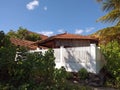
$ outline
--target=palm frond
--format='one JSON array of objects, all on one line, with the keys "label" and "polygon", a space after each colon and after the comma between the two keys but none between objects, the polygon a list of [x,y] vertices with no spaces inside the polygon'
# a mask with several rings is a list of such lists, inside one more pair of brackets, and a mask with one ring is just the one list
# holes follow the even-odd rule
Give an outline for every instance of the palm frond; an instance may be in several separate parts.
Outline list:
[{"label": "palm frond", "polygon": [[114,10],[113,10],[107,14],[97,20],[98,21],[100,21],[105,23],[109,22],[108,23],[116,22],[117,25],[119,21],[120,23],[120,9],[116,9]]},{"label": "palm frond", "polygon": [[108,0],[104,2],[103,3],[103,9],[102,7],[103,11],[110,11],[114,9],[115,9],[115,5],[114,4],[112,1],[113,0]]}]

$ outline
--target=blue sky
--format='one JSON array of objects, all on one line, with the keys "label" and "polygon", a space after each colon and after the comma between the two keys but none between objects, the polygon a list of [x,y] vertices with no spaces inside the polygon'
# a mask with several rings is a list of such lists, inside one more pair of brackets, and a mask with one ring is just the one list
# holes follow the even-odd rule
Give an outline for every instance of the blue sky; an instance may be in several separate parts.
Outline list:
[{"label": "blue sky", "polygon": [[109,26],[108,24],[104,24],[100,22],[96,22],[97,19],[105,14],[106,13],[101,10],[101,5],[94,0],[11,0],[7,1],[5,0],[1,0],[0,3],[0,30],[2,30],[6,33],[10,30],[16,30],[21,26],[24,28],[26,28],[31,31],[44,34],[49,36],[52,35],[65,32],[76,34],[80,34],[85,35],[90,34],[108,26]]}]

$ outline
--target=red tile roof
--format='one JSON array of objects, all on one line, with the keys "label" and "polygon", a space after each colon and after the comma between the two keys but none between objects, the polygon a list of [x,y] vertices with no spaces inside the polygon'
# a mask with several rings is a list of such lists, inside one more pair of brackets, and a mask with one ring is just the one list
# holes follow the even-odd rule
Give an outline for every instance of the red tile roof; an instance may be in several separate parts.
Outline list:
[{"label": "red tile roof", "polygon": [[10,40],[14,45],[19,46],[17,45],[22,46],[23,46],[29,49],[33,50],[37,49],[37,46],[33,45],[34,42],[26,40],[22,40],[17,38],[10,38]]},{"label": "red tile roof", "polygon": [[62,33],[64,34],[59,34],[55,36],[54,37],[54,38],[59,39],[96,39],[89,36],[85,36],[74,34]]},{"label": "red tile roof", "polygon": [[42,43],[53,40],[58,39],[56,40],[61,39],[67,40],[65,39],[70,40],[70,39],[77,40],[90,40],[99,41],[97,39],[90,36],[85,36],[74,34],[64,33],[62,34],[58,34],[54,36],[52,36],[44,40],[38,41],[36,42],[38,43]]},{"label": "red tile roof", "polygon": [[40,34],[41,39],[43,40],[48,38],[49,37],[42,34]]}]

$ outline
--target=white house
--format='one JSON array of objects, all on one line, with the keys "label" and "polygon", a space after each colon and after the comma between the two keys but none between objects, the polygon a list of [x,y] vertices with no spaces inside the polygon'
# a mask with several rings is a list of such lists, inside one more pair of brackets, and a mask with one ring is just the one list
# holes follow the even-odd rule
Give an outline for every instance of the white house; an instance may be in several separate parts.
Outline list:
[{"label": "white house", "polygon": [[[86,68],[89,72],[98,73],[101,68],[103,67],[104,63],[105,63],[104,58],[100,51],[100,50],[97,45],[98,45],[98,40],[94,38],[89,36],[84,36],[72,34],[64,33],[63,34],[59,34],[54,36],[48,37],[47,39],[39,41],[34,44],[37,44],[39,48],[39,46],[43,46],[48,48],[52,48],[54,51],[55,58],[56,68],[61,68],[59,67],[64,66],[66,70],[72,72],[76,72],[80,70],[82,68]],[[43,49],[41,50],[36,50],[32,51],[31,49],[31,52],[40,52],[40,51],[44,53],[47,49]]]}]

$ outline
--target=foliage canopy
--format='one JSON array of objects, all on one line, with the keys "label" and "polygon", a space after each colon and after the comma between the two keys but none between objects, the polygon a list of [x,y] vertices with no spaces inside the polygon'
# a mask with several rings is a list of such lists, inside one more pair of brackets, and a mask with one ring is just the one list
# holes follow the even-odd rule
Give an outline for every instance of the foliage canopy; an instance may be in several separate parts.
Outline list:
[{"label": "foliage canopy", "polygon": [[115,26],[111,27],[108,27],[98,31],[95,33],[91,35],[94,36],[98,37],[100,41],[99,42],[100,44],[104,44],[104,45],[110,42],[115,40],[118,41],[119,45],[120,43],[120,26]]},{"label": "foliage canopy", "polygon": [[11,30],[6,34],[10,37],[17,38],[25,40],[36,41],[41,39],[39,34],[38,34],[31,32],[24,28],[20,27],[19,28],[17,31],[18,32],[16,32],[12,30]]}]

